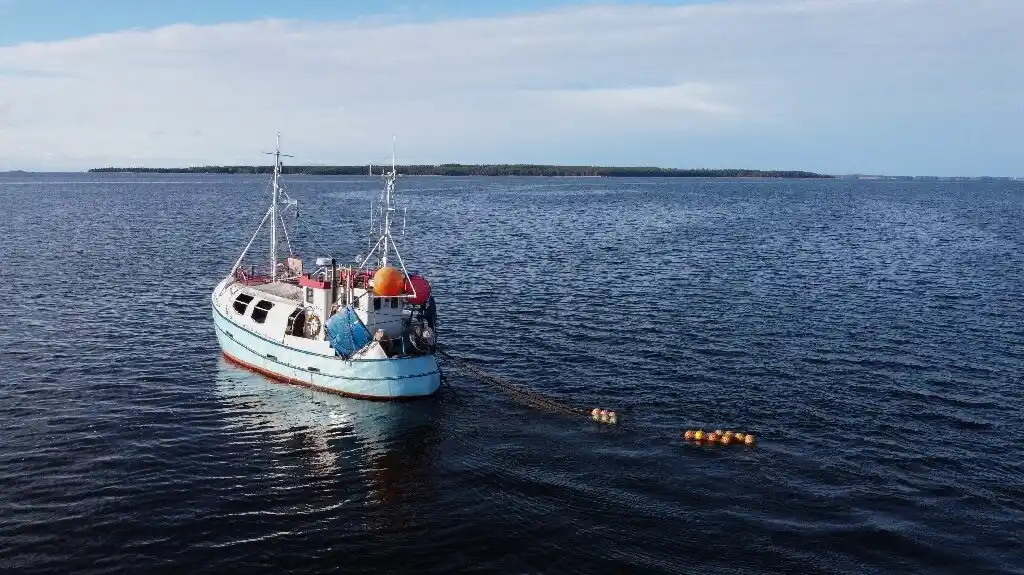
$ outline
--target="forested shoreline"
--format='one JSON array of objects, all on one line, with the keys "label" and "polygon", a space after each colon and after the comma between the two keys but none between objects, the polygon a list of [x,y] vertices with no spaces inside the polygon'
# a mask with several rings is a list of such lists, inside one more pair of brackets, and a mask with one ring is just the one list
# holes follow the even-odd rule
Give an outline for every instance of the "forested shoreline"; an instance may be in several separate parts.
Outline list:
[{"label": "forested shoreline", "polygon": [[[833,176],[804,171],[788,170],[719,169],[689,169],[645,167],[580,166],[519,164],[490,164],[484,165],[443,164],[439,165],[403,165],[396,167],[401,175],[446,176],[529,176],[594,177],[715,177],[734,178],[739,177],[762,178],[832,178]],[[197,166],[181,168],[113,167],[89,169],[89,172],[116,173],[180,173],[225,174],[270,174],[273,166],[241,166]],[[370,166],[320,166],[284,165],[281,172],[285,174],[320,175],[369,175]],[[380,174],[381,167],[373,166],[374,173]]]}]

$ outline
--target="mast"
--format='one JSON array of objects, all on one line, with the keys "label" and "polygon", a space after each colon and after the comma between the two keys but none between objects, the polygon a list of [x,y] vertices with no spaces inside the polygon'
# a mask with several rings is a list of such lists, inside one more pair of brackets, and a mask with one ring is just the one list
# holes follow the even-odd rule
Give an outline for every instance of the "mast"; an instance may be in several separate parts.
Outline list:
[{"label": "mast", "polygon": [[[370,238],[375,242],[358,267],[362,268],[370,262],[376,253],[378,269],[388,266],[392,255],[397,261],[397,265],[408,280],[409,275],[399,250],[392,236],[392,225],[396,223],[397,210],[395,202],[397,196],[395,186],[398,175],[396,162],[395,145],[396,138],[393,136],[392,163],[390,172],[381,171],[385,186],[378,198],[376,208],[371,210],[371,234],[377,232],[376,238]],[[373,223],[373,211],[378,213],[375,230]]]},{"label": "mast", "polygon": [[385,185],[382,209],[383,209],[382,238],[379,267],[384,267],[388,265],[389,244],[391,240],[391,234],[392,214],[395,209],[393,202],[393,197],[395,180],[397,176],[395,162],[395,137],[393,136],[392,170],[385,175]]},{"label": "mast", "polygon": [[271,277],[272,281],[277,281],[277,210],[279,183],[280,159],[280,134],[278,131],[277,139],[273,177],[271,212],[270,251]]},{"label": "mast", "polygon": [[[271,276],[272,281],[277,281],[278,243],[277,236],[278,214],[278,209],[279,198],[282,192],[279,182],[282,167],[281,162],[281,157],[293,157],[286,154],[282,154],[280,150],[280,132],[276,133],[276,147],[275,152],[264,152],[269,155],[273,155],[275,159],[272,186],[272,200],[270,210],[271,227],[270,232],[270,254]],[[287,205],[294,205],[295,202],[289,198]]]},{"label": "mast", "polygon": [[[280,185],[279,179],[282,172],[281,157],[294,157],[280,152],[280,133],[277,132],[277,145],[274,152],[262,152],[265,154],[275,156],[275,162],[273,171],[271,204],[256,230],[231,269],[229,277],[235,274],[268,219],[271,219],[270,238],[270,258],[271,270],[270,275],[273,281],[277,281],[278,277],[277,268],[277,259],[278,247],[277,228],[279,220],[290,250],[292,249],[288,231],[281,214],[286,213],[288,207],[295,207],[297,212],[297,201],[291,198],[287,192]],[[284,208],[283,212],[278,212],[278,203]]]}]

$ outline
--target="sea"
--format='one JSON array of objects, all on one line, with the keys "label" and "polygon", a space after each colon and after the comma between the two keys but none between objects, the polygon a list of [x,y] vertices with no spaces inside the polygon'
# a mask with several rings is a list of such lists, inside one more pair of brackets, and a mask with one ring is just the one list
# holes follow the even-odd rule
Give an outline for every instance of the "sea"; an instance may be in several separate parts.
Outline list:
[{"label": "sea", "polygon": [[[452,357],[538,396],[586,411],[596,407],[616,411],[619,425],[600,425],[584,415],[543,408],[442,362],[447,382],[436,397],[402,404],[351,400],[270,381],[224,361],[212,326],[210,296],[250,240],[270,201],[269,181],[264,175],[0,174],[0,573],[210,573],[1024,573],[1024,182],[819,179],[400,178],[397,239],[406,268],[429,279],[437,302],[439,339]],[[351,263],[368,249],[371,205],[383,187],[380,178],[295,176],[283,180],[299,211],[286,211],[286,249],[310,262],[323,254]],[[756,446],[696,445],[682,436],[689,429],[753,432]],[[270,257],[266,236],[257,236],[250,251],[257,264]]]}]

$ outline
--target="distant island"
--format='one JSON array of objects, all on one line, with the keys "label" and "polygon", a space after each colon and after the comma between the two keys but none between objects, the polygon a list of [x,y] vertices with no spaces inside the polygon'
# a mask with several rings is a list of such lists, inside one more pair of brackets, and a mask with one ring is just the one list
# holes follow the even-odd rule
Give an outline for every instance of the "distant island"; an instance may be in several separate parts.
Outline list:
[{"label": "distant island", "polygon": [[[833,178],[834,176],[802,171],[782,170],[720,169],[687,169],[644,167],[567,166],[555,165],[513,164],[488,164],[476,165],[454,164],[434,165],[401,165],[396,167],[401,175],[446,176],[536,176],[569,177],[693,177],[716,178]],[[89,172],[238,174],[272,174],[272,166],[197,166],[184,168],[111,167],[90,169]],[[282,169],[283,174],[321,175],[369,175],[370,166],[315,166],[285,165]],[[379,173],[381,168],[373,165],[374,172]]]}]

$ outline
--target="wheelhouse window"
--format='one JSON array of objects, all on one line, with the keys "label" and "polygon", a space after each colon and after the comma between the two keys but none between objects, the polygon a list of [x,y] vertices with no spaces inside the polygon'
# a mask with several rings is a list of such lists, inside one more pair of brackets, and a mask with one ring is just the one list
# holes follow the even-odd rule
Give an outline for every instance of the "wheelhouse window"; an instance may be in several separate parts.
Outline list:
[{"label": "wheelhouse window", "polygon": [[313,303],[314,295],[313,289],[310,287],[306,287],[305,292],[305,297],[306,303]]},{"label": "wheelhouse window", "polygon": [[393,310],[399,307],[399,298],[395,297],[391,297],[393,298],[390,298],[390,306]]},{"label": "wheelhouse window", "polygon": [[247,309],[249,303],[254,299],[252,295],[242,293],[238,295],[233,303],[233,307],[234,311],[242,315],[244,315]]},{"label": "wheelhouse window", "polygon": [[374,308],[375,311],[379,311],[381,308],[381,298],[375,298],[377,297],[373,298]]},{"label": "wheelhouse window", "polygon": [[257,323],[263,324],[267,317],[269,310],[273,308],[274,303],[264,300],[260,300],[255,305],[251,313],[251,318]]}]

